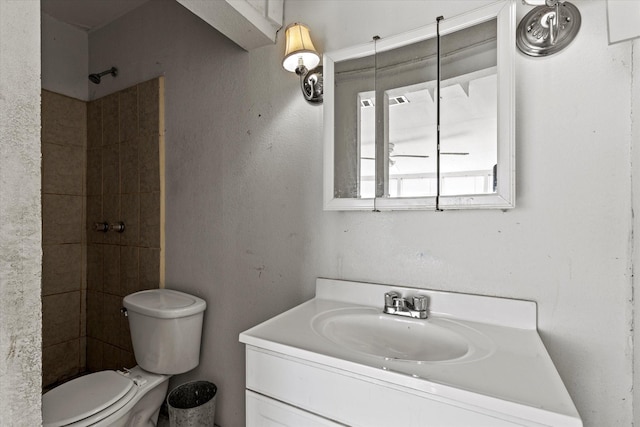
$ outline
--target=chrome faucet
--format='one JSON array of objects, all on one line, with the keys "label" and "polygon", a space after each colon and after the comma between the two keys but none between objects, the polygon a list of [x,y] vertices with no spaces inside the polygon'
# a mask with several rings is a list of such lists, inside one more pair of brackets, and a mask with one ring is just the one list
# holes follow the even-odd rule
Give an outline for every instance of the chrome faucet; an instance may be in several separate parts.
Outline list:
[{"label": "chrome faucet", "polygon": [[398,292],[393,291],[385,293],[384,297],[385,303],[383,313],[397,315],[422,319],[427,319],[427,307],[428,301],[427,296],[421,295],[414,296],[410,298],[403,298]]}]

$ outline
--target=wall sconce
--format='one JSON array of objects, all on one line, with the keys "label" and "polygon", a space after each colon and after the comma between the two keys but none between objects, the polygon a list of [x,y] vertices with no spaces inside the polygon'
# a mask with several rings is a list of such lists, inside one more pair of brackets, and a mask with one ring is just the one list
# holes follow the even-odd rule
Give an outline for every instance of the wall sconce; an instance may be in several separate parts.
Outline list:
[{"label": "wall sconce", "polygon": [[320,62],[320,57],[315,49],[311,40],[308,27],[299,23],[295,23],[288,26],[285,33],[286,42],[285,55],[282,64],[287,71],[294,72],[300,77],[301,90],[305,99],[309,102],[315,104],[322,103],[323,97],[323,85],[322,66],[317,66]]},{"label": "wall sconce", "polygon": [[581,17],[579,10],[571,3],[561,0],[523,0],[524,4],[537,6],[523,17],[517,28],[516,40],[518,48],[527,55],[537,57],[551,55],[563,49],[574,39],[580,29]]}]

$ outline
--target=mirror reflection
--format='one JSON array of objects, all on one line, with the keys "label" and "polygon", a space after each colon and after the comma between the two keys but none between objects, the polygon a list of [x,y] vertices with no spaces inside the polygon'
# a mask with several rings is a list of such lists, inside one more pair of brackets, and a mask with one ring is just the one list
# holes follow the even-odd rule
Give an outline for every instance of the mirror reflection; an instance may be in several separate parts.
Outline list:
[{"label": "mirror reflection", "polygon": [[374,184],[375,158],[375,149],[374,145],[375,133],[375,98],[374,94],[375,82],[375,55],[370,55],[365,57],[342,61],[335,64],[335,101],[336,109],[334,131],[335,144],[334,161],[334,198],[366,198],[373,197],[371,190]]},{"label": "mirror reflection", "polygon": [[326,152],[331,163],[326,180],[325,205],[328,209],[412,209],[437,208],[438,202],[446,208],[491,207],[513,207],[514,187],[514,83],[512,2],[504,2],[441,22],[439,39],[435,24],[411,32],[325,55],[325,71],[330,70],[325,102]]},{"label": "mirror reflection", "polygon": [[496,192],[496,183],[494,171],[497,165],[497,60],[496,19],[442,36],[441,41],[441,70],[442,74],[441,91],[441,185],[440,190],[442,195],[483,194]]},{"label": "mirror reflection", "polygon": [[[361,139],[361,197],[436,197],[437,183],[437,56],[436,38],[389,51],[376,53],[375,85],[377,97],[369,98],[371,92],[366,93],[367,101],[362,103],[362,93],[359,100],[361,119],[359,123]],[[441,110],[440,191],[442,195],[481,194],[495,192],[494,169],[497,163],[497,90],[496,19],[443,36],[441,40],[441,79],[440,88]],[[378,131],[384,138],[381,142],[385,148],[380,154],[386,159],[375,168],[374,150],[376,127],[374,108],[378,99],[378,116],[385,119]],[[378,177],[375,195],[370,183],[376,175]]]},{"label": "mirror reflection", "polygon": [[381,159],[378,177],[377,197],[427,197],[436,195],[436,139],[437,111],[436,104],[437,70],[437,42],[434,37],[426,40],[386,51],[376,52],[376,91],[382,105],[380,116],[384,118],[382,125],[378,127],[378,133],[382,137],[379,145],[384,147],[380,154]]}]

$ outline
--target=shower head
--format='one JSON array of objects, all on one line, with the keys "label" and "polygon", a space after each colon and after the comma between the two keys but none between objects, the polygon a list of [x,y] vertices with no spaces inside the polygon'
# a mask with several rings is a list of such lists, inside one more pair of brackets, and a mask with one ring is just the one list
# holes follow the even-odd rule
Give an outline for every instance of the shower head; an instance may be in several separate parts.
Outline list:
[{"label": "shower head", "polygon": [[88,76],[89,80],[95,84],[100,84],[101,80],[101,77],[105,75],[110,74],[115,77],[118,73],[118,71],[116,67],[112,67],[111,69],[95,74],[91,74]]}]

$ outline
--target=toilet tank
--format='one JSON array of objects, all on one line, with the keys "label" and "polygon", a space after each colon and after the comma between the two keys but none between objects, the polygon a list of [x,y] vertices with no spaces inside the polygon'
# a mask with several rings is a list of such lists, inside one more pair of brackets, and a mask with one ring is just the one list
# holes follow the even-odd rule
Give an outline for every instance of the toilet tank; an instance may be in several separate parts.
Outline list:
[{"label": "toilet tank", "polygon": [[179,374],[195,368],[199,363],[199,359],[203,319],[206,303],[203,299],[178,291],[166,289],[154,289],[142,291],[126,296],[123,301],[128,317],[135,358],[139,366],[146,371],[161,374]]}]

